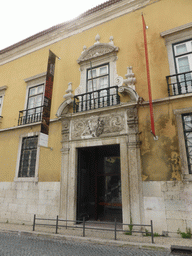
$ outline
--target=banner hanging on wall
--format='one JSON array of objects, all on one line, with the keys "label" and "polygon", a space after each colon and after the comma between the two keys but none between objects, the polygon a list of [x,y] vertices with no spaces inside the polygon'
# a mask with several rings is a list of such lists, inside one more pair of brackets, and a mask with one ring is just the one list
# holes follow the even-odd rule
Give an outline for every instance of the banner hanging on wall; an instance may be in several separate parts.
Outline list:
[{"label": "banner hanging on wall", "polygon": [[48,136],[49,130],[50,114],[52,95],[53,86],[54,76],[55,64],[56,56],[53,52],[49,50],[49,54],[47,70],[46,81],[44,99],[43,110],[42,114],[41,133],[47,134]]}]

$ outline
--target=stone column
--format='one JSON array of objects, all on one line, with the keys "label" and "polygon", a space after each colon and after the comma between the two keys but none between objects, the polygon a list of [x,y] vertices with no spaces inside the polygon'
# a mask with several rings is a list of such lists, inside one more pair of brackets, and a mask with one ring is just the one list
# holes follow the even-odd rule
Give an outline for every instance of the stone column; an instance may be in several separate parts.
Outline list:
[{"label": "stone column", "polygon": [[142,222],[142,216],[141,218],[142,210],[142,188],[141,175],[140,154],[140,143],[138,135],[138,123],[137,108],[132,108],[127,111],[128,136],[128,155],[129,177],[130,199],[130,204],[132,223],[135,224],[141,224]]},{"label": "stone column", "polygon": [[[127,143],[126,139],[122,139],[120,145],[120,150],[121,168],[121,182],[122,200],[122,207],[123,219],[123,223],[130,223],[130,206],[129,187],[129,183],[128,164],[128,158],[127,147]],[[126,228],[124,225],[124,229],[126,230],[128,229],[127,225]]]},{"label": "stone column", "polygon": [[65,219],[67,219],[68,203],[68,184],[69,166],[69,154],[70,150],[69,145],[69,126],[70,124],[68,120],[64,120],[66,121],[62,121],[62,147],[61,151],[62,155],[61,164],[61,172],[60,191],[60,204],[59,217]]}]

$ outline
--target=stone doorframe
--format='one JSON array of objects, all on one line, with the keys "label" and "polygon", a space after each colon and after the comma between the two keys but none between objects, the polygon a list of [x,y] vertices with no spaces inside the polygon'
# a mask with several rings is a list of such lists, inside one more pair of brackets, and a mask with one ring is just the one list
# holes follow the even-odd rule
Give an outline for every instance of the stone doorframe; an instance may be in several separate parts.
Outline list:
[{"label": "stone doorframe", "polygon": [[123,223],[130,223],[130,217],[133,223],[144,223],[142,218],[143,214],[142,187],[141,176],[140,153],[140,144],[138,136],[138,127],[137,104],[133,103],[126,103],[121,105],[108,107],[100,109],[76,113],[68,113],[68,104],[64,104],[63,112],[60,108],[62,127],[62,147],[61,151],[62,155],[61,173],[60,206],[60,210],[59,214],[61,218],[69,220],[76,220],[77,190],[77,172],[78,148],[98,146],[120,144],[121,173],[122,203]]}]

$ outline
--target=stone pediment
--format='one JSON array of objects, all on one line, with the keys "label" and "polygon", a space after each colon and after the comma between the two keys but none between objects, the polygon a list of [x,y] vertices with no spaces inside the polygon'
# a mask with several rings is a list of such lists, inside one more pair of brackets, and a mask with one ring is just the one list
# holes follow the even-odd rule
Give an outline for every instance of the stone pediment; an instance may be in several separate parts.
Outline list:
[{"label": "stone pediment", "polygon": [[80,64],[82,62],[93,59],[113,52],[117,52],[119,49],[119,48],[109,43],[97,43],[87,49],[83,51],[81,55],[77,61]]}]

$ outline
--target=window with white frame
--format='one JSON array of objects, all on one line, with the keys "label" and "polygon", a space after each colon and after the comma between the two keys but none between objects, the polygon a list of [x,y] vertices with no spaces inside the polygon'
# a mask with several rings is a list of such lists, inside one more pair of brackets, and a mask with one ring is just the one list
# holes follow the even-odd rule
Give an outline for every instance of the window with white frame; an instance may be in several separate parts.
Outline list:
[{"label": "window with white frame", "polygon": [[167,47],[169,65],[170,71],[170,75],[166,76],[168,88],[168,96],[182,95],[192,93],[192,35],[192,21],[191,23],[185,24],[181,26],[170,29],[160,33],[161,36],[165,38],[166,47]]},{"label": "window with white frame", "polygon": [[37,182],[38,180],[38,168],[39,164],[40,146],[40,141],[41,133],[37,132],[31,132],[33,133],[29,133],[21,135],[19,139],[18,152],[16,168],[15,176],[14,181],[33,181]]},{"label": "window with white frame", "polygon": [[42,118],[42,114],[44,101],[44,93],[45,81],[46,73],[42,73],[42,74],[32,77],[25,79],[25,82],[27,82],[27,88],[25,104],[24,110],[19,111],[19,114],[18,125],[28,124],[36,122],[40,122]]},{"label": "window with white frame", "polygon": [[87,92],[90,92],[106,88],[107,87],[109,87],[109,64],[107,64],[93,68],[88,69],[87,72]]},{"label": "window with white frame", "polygon": [[83,51],[77,61],[80,66],[81,78],[80,84],[78,88],[76,88],[73,106],[73,111],[75,112],[84,111],[110,106],[116,105],[120,103],[120,98],[118,94],[118,86],[115,81],[118,76],[116,70],[116,63],[117,57],[118,47],[114,46],[113,37],[110,37],[110,43],[100,43],[100,36],[98,35],[95,37],[96,43],[88,48],[84,47]]},{"label": "window with white frame", "polygon": [[186,151],[187,159],[188,164],[189,174],[192,174],[192,113],[186,113],[188,114],[183,114],[182,117],[183,123],[183,127],[185,142]]},{"label": "window with white frame", "polygon": [[192,92],[192,39],[190,40],[184,41],[179,43],[173,44],[173,52],[174,56],[176,73],[177,73],[181,74],[175,77],[177,80],[178,86],[177,90],[179,91],[179,94],[183,94],[187,93]]},{"label": "window with white frame", "polygon": [[44,95],[44,84],[40,84],[33,87],[29,88],[28,94],[27,109],[27,114],[29,117],[29,119],[32,115],[37,118],[41,114],[38,114],[42,112],[42,108]]},{"label": "window with white frame", "polygon": [[18,177],[35,177],[36,161],[37,152],[38,136],[32,136],[30,137],[26,137],[22,138],[22,144],[21,151],[19,168]]},{"label": "window with white frame", "polygon": [[174,110],[174,115],[175,113],[176,118],[178,133],[179,149],[180,153],[181,169],[182,176],[184,180],[192,181],[192,107],[189,108],[179,109]]},{"label": "window with white frame", "polygon": [[7,88],[7,86],[3,86],[1,87],[0,88],[0,117],[2,117],[2,111],[3,103],[5,92]]}]

